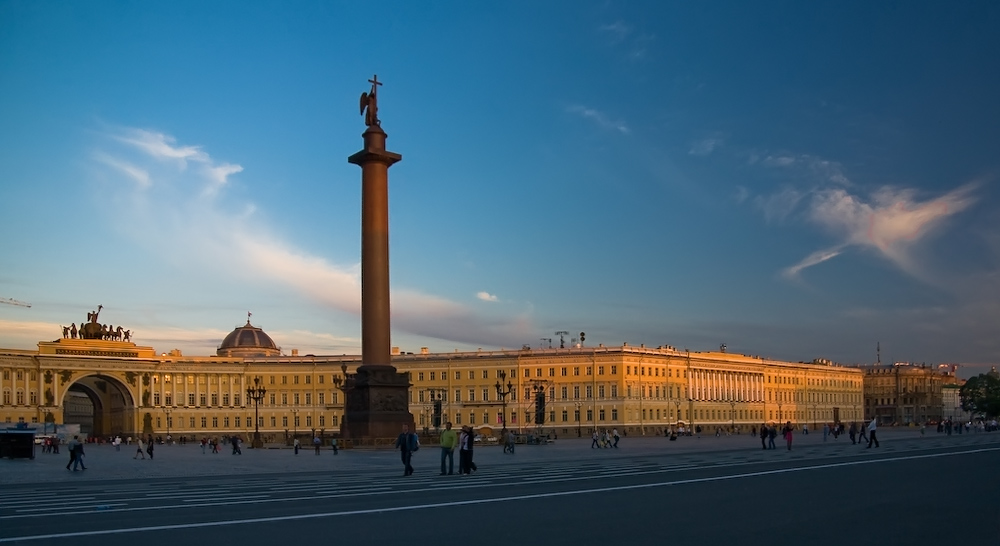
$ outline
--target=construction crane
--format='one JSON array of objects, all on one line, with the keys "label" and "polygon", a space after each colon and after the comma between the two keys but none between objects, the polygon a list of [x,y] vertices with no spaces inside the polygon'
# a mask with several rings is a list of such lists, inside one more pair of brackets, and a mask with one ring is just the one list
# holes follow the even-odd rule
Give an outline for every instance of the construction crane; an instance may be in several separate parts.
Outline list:
[{"label": "construction crane", "polygon": [[568,331],[556,331],[555,334],[559,336],[560,342],[560,349],[565,348],[564,339],[565,334],[566,335],[570,335]]},{"label": "construction crane", "polygon": [[32,308],[31,304],[24,302],[19,301],[11,298],[4,299],[0,299],[0,303],[25,307],[28,308]]}]

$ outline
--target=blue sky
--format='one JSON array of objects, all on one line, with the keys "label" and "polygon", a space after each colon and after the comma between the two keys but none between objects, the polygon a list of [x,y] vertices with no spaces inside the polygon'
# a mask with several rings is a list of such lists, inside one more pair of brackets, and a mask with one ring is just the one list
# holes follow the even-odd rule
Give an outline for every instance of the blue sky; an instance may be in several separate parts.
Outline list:
[{"label": "blue sky", "polygon": [[538,346],[557,331],[587,332],[587,345],[631,343],[708,350],[726,342],[730,351],[796,361],[827,358],[846,363],[872,362],[879,342],[884,360],[983,365],[1000,362],[1000,196],[996,190],[1000,154],[1000,7],[984,1],[958,4],[587,2],[286,2],[1,2],[0,6],[0,191],[4,235],[0,240],[0,296],[32,303],[31,308],[0,304],[0,347],[31,348],[102,304],[101,321],[132,328],[139,344],[207,355],[248,312],[287,351],[322,354],[359,353],[360,170],[345,159],[362,145],[358,97],[374,73],[382,82],[379,111],[390,149],[404,156],[389,172],[393,344],[412,351]]}]

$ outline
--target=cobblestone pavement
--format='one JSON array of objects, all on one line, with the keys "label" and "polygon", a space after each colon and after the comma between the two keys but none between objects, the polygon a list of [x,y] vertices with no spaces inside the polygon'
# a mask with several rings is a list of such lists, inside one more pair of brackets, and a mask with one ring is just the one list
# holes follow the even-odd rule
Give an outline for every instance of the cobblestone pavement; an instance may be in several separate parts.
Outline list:
[{"label": "cobblestone pavement", "polygon": [[[220,454],[203,453],[199,444],[156,446],[153,460],[133,459],[135,446],[122,445],[120,451],[109,445],[87,444],[85,457],[86,471],[66,471],[68,456],[64,448],[59,455],[41,453],[37,448],[35,459],[0,459],[0,484],[63,484],[80,481],[180,478],[288,473],[395,475],[402,466],[396,451],[364,449],[342,450],[337,456],[326,446],[317,457],[312,448],[303,448],[297,456],[290,447],[243,450],[243,455],[231,455],[231,448],[223,447]],[[824,439],[820,432],[806,435],[795,434],[792,452],[787,451],[781,438],[776,438],[777,450],[761,450],[759,437],[703,435],[699,437],[683,437],[673,442],[658,436],[631,436],[622,438],[617,449],[592,449],[590,438],[561,438],[551,444],[539,446],[518,445],[514,455],[504,454],[499,446],[476,445],[475,460],[480,467],[498,465],[530,468],[562,462],[595,462],[615,459],[636,458],[687,464],[761,462],[782,458],[796,459],[829,457],[864,453],[865,446],[852,445],[848,436]],[[978,445],[1000,443],[1000,433],[974,433],[948,436],[929,430],[922,436],[918,429],[904,428],[879,430],[880,451],[906,451],[957,445]],[[423,446],[412,461],[419,472],[437,472],[441,451],[437,446]]]}]

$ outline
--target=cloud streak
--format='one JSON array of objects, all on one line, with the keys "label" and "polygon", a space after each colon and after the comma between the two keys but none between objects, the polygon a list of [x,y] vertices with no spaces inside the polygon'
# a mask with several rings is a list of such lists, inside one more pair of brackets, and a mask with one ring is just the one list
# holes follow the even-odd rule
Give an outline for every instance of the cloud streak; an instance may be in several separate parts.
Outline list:
[{"label": "cloud streak", "polygon": [[885,187],[877,191],[867,201],[843,188],[824,189],[813,192],[808,208],[808,219],[840,238],[842,242],[833,248],[812,253],[798,263],[784,270],[785,277],[794,277],[805,269],[834,257],[847,247],[871,248],[911,275],[920,277],[921,272],[911,255],[911,250],[923,239],[942,224],[945,219],[967,209],[977,201],[973,194],[978,184],[966,184],[934,199],[919,201],[916,190]]},{"label": "cloud streak", "polygon": [[567,108],[567,112],[575,114],[596,124],[603,129],[616,131],[622,134],[630,134],[630,130],[624,122],[610,119],[607,115],[597,110],[580,105],[572,105]]}]

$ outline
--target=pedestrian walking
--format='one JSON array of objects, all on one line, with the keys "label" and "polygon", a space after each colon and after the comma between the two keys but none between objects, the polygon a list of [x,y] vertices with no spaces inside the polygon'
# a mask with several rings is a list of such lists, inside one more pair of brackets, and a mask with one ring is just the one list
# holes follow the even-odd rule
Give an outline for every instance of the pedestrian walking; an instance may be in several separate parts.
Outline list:
[{"label": "pedestrian walking", "polygon": [[76,471],[76,453],[75,446],[79,444],[78,436],[74,436],[72,440],[68,444],[69,457],[69,461],[65,468],[68,470]]},{"label": "pedestrian walking", "polygon": [[859,438],[858,443],[861,444],[869,440],[867,435],[866,432],[866,428],[863,423],[859,427]]},{"label": "pedestrian walking", "polygon": [[620,438],[619,434],[616,428],[614,429],[613,430],[612,435],[614,442],[612,447],[617,448],[618,448],[618,445]]},{"label": "pedestrian walking", "polygon": [[146,452],[149,456],[149,460],[153,460],[154,456],[154,440],[151,434],[147,437],[146,448]]},{"label": "pedestrian walking", "polygon": [[143,459],[145,459],[143,441],[140,436],[136,441],[137,450],[133,458],[134,459],[141,457]]},{"label": "pedestrian walking", "polygon": [[601,447],[599,441],[599,437],[598,433],[595,429],[592,434],[592,443],[591,447],[592,449],[596,447],[599,448]]},{"label": "pedestrian walking", "polygon": [[404,476],[408,476],[412,475],[414,470],[411,464],[412,454],[419,449],[419,441],[416,434],[410,433],[408,425],[403,424],[402,431],[398,437],[396,442],[395,447],[400,450],[402,462],[404,466]]},{"label": "pedestrian walking", "polygon": [[300,442],[298,438],[294,438],[293,442],[294,454],[297,455],[299,454],[300,446]]},{"label": "pedestrian walking", "polygon": [[823,433],[823,441],[826,442],[829,434],[830,434],[830,428],[828,423],[824,423],[822,431]]},{"label": "pedestrian walking", "polygon": [[338,443],[337,438],[332,438],[331,441],[331,446],[335,455],[339,455]]},{"label": "pedestrian walking", "polygon": [[72,451],[75,453],[73,470],[75,470],[78,463],[82,470],[86,470],[87,469],[84,463],[84,458],[85,454],[84,449],[84,442],[78,442]]},{"label": "pedestrian walking", "polygon": [[793,433],[794,428],[789,420],[787,421],[785,426],[783,430],[783,435],[786,441],[787,449],[789,451],[792,449]]},{"label": "pedestrian walking", "polygon": [[776,449],[775,443],[775,439],[777,434],[776,427],[772,425],[768,427],[768,449]]},{"label": "pedestrian walking", "polygon": [[852,442],[852,445],[857,443],[857,439],[856,439],[858,431],[858,427],[856,422],[852,422],[849,429],[849,436]]},{"label": "pedestrian walking", "polygon": [[441,452],[440,475],[446,475],[446,467],[445,462],[448,461],[447,472],[448,475],[452,475],[454,470],[454,452],[455,448],[458,444],[458,435],[456,431],[452,429],[452,422],[445,422],[445,431],[442,431],[440,440]]},{"label": "pedestrian walking", "polygon": [[767,450],[768,427],[764,423],[760,426],[759,433],[760,439],[762,443],[762,449]]},{"label": "pedestrian walking", "polygon": [[208,439],[205,437],[203,437],[200,442],[202,454],[206,454],[206,450],[208,445]]},{"label": "pedestrian walking", "polygon": [[867,448],[871,448],[873,442],[878,449],[879,445],[876,435],[877,423],[877,419],[873,418],[870,423],[868,427],[868,431],[869,439],[868,443]]},{"label": "pedestrian walking", "polygon": [[313,442],[315,449],[315,455],[320,455],[321,444],[321,440],[318,436],[314,436]]},{"label": "pedestrian walking", "polygon": [[240,444],[240,439],[237,435],[233,435],[230,439],[232,446],[232,455],[242,455]]}]

